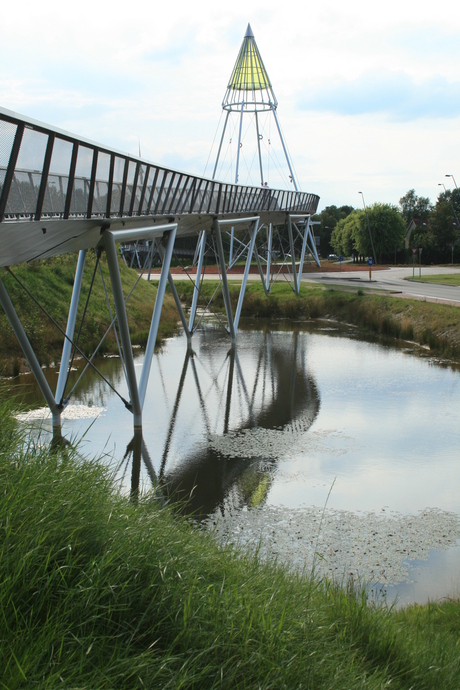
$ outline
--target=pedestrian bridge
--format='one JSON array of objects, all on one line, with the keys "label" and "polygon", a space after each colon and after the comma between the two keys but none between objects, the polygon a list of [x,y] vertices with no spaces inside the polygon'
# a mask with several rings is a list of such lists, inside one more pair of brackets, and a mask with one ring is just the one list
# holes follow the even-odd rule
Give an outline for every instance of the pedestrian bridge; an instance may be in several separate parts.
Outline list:
[{"label": "pedestrian bridge", "polygon": [[[293,289],[298,294],[305,255],[308,248],[319,264],[310,217],[317,209],[319,198],[316,194],[230,184],[173,170],[113,150],[0,108],[0,266],[10,270],[13,265],[72,252],[79,254],[62,355],[56,393],[51,390],[3,283],[0,278],[0,300],[51,411],[55,428],[60,430],[60,415],[68,401],[65,390],[72,359],[77,349],[74,334],[87,251],[95,248],[97,260],[105,253],[109,270],[116,313],[111,325],[119,331],[120,346],[130,398],[126,405],[133,414],[135,430],[142,426],[142,412],[166,285],[168,281],[189,343],[192,337],[207,237],[211,236],[218,262],[231,342],[235,341],[251,260],[255,257],[265,291],[269,292],[273,229],[282,226],[287,242]],[[140,382],[136,379],[125,303],[119,271],[117,244],[145,241],[162,257],[162,267]],[[197,236],[195,292],[189,317],[184,314],[169,270],[176,237]],[[227,281],[227,270],[232,261],[226,252],[222,238],[225,228],[245,228],[248,239],[240,244],[247,258],[238,305],[233,315]],[[264,273],[255,238],[264,231],[267,239]]]}]

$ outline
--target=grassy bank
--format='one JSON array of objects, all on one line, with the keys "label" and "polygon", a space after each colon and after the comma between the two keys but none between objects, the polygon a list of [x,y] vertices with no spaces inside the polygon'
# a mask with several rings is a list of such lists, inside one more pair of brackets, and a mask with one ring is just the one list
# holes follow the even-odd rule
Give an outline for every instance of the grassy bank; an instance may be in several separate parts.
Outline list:
[{"label": "grassy bank", "polygon": [[458,273],[450,274],[422,275],[421,277],[415,276],[410,279],[411,281],[433,283],[445,285],[460,285],[460,274]]},{"label": "grassy bank", "polygon": [[[300,291],[300,297],[296,297],[288,283],[279,282],[273,285],[270,295],[265,297],[261,283],[248,283],[241,315],[276,319],[287,318],[292,319],[329,318],[355,325],[365,332],[412,341],[427,347],[438,356],[458,361],[460,357],[460,309],[449,306],[367,293],[362,290],[325,289],[319,286],[303,284]],[[191,302],[193,286],[190,282],[177,282],[177,288],[182,300],[187,303]],[[216,289],[216,283],[207,281],[202,284],[203,299],[209,299]],[[230,291],[233,307],[236,307],[240,286],[231,282]],[[224,307],[220,291],[214,303],[215,307],[221,311]]]},{"label": "grassy bank", "polygon": [[[69,254],[34,263],[15,266],[11,270],[51,315],[56,322],[65,330],[77,262],[77,254]],[[55,359],[59,359],[62,350],[63,336],[10,274],[3,270],[1,277],[41,363],[48,364]],[[103,281],[97,271],[80,337],[79,344],[86,355],[93,352],[112,320],[105,296]],[[129,300],[127,308],[133,344],[145,345],[157,289],[154,285],[141,280]],[[0,375],[10,375],[18,373],[26,366],[16,338],[3,311],[0,307]],[[173,334],[177,323],[177,311],[170,296],[165,302],[159,334],[160,338]],[[77,324],[78,328],[94,273],[95,253],[88,253],[84,275]],[[120,263],[122,281],[125,297],[137,281],[137,273]],[[116,352],[116,341],[112,331],[103,343],[101,352]],[[110,282],[104,254],[101,259],[101,268],[108,293],[110,293]],[[114,315],[113,298],[109,300]]]},{"label": "grassy bank", "polygon": [[283,570],[217,547],[210,538],[188,523],[175,519],[148,496],[135,503],[120,496],[106,469],[92,461],[81,462],[72,450],[51,453],[26,442],[3,403],[0,407],[0,493],[0,684],[2,688],[191,688],[309,688],[329,690],[351,688],[452,688],[460,686],[460,658],[458,654],[459,603],[414,608],[398,613],[368,604],[357,592],[289,575]]},{"label": "grassy bank", "polygon": [[[331,318],[357,326],[365,332],[413,341],[428,347],[434,354],[447,359],[460,361],[460,310],[449,306],[392,297],[336,288],[332,289],[306,284],[301,285],[300,297],[296,297],[287,283],[279,282],[274,284],[269,297],[265,297],[261,284],[257,282],[248,284],[242,312],[243,316],[263,317],[275,320],[283,318],[298,319]],[[65,329],[77,259],[76,255],[65,255],[45,261],[14,267],[13,271],[57,322]],[[3,272],[2,278],[41,363],[46,364],[59,359],[62,347],[62,334],[7,272]],[[83,351],[87,354],[92,352],[112,321],[99,272],[94,282],[79,342]],[[141,280],[129,300],[127,309],[133,345],[146,345],[156,290],[156,283]],[[0,375],[14,375],[28,367],[15,336],[2,309],[0,309]],[[171,295],[167,293],[160,322],[159,341],[177,331],[178,315]],[[84,276],[77,326],[85,306],[93,275],[95,256],[89,254]],[[137,280],[137,272],[120,265],[124,294],[128,294]],[[177,281],[177,286],[182,302],[191,303],[193,287],[192,281]],[[217,283],[206,280],[202,286],[202,301],[209,300],[215,290]],[[112,331],[104,342],[100,353],[116,352],[116,342]],[[233,306],[236,307],[239,291],[239,284],[229,283]],[[224,311],[220,289],[213,303],[213,309]],[[110,285],[104,255],[100,264],[106,285]],[[110,299],[112,314],[115,307]]]}]

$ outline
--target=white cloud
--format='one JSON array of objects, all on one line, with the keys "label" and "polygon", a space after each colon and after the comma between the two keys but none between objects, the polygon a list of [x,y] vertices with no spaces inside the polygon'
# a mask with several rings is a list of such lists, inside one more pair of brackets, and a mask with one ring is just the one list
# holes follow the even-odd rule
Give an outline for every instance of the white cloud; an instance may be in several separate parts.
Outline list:
[{"label": "white cloud", "polygon": [[222,98],[248,22],[252,27],[279,102],[278,114],[302,189],[322,195],[321,204],[360,204],[357,191],[362,188],[368,201],[396,202],[410,188],[434,199],[438,182],[446,172],[453,172],[460,153],[458,60],[460,48],[460,15],[453,0],[447,0],[442,7],[419,5],[415,13],[412,3],[393,0],[372,9],[362,0],[353,0],[346,4],[333,0],[315,5],[294,6],[237,0],[223,12],[220,6],[204,0],[179,8],[171,4],[152,5],[144,0],[134,0],[120,11],[111,4],[84,0],[72,7],[50,0],[38,5],[28,0],[20,4],[9,4],[2,16],[0,104],[109,146],[137,154],[140,139],[143,155],[151,160],[188,169],[192,173],[203,174],[221,113]]},{"label": "white cloud", "polygon": [[434,75],[418,83],[405,72],[382,72],[366,72],[355,80],[337,80],[335,83],[320,87],[300,96],[299,107],[304,110],[328,111],[342,115],[359,115],[371,113],[384,113],[391,119],[405,121],[423,118],[451,118],[460,116],[460,81],[451,82],[441,75]]}]

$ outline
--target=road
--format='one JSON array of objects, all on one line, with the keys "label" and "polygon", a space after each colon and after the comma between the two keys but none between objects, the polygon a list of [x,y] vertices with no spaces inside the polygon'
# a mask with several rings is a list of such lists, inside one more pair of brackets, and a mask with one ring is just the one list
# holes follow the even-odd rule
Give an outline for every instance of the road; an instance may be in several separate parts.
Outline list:
[{"label": "road", "polygon": [[[441,303],[448,303],[460,306],[460,286],[452,286],[429,283],[414,282],[406,279],[412,277],[413,267],[398,267],[372,271],[371,281],[369,281],[369,272],[346,270],[346,263],[340,273],[323,272],[302,274],[302,281],[319,283],[323,285],[336,285],[388,292],[402,296],[413,297]],[[422,276],[427,275],[439,274],[460,273],[460,268],[441,266],[422,266],[421,270]],[[418,277],[419,269],[416,265],[414,274]]]}]

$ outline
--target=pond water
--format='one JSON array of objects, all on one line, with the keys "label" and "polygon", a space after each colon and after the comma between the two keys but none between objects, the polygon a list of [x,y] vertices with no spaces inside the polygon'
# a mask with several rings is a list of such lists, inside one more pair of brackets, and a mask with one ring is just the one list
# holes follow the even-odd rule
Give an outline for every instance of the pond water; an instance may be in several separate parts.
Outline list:
[{"label": "pond water", "polygon": [[[93,373],[84,378],[64,415],[63,434],[81,439],[80,451],[88,456],[103,455],[104,461],[111,464],[125,492],[146,491],[154,485],[159,495],[178,502],[219,539],[258,549],[261,557],[286,562],[290,568],[335,578],[342,582],[366,580],[374,596],[404,604],[460,594],[460,434],[457,415],[460,408],[460,373],[440,365],[410,347],[398,348],[359,339],[355,330],[325,322],[316,326],[292,324],[276,330],[254,322],[242,326],[236,349],[230,349],[228,336],[211,325],[193,337],[193,354],[188,353],[184,336],[170,339],[154,357],[144,413],[143,437],[133,437],[131,416],[115,393]],[[124,397],[128,395],[119,358],[107,358],[97,362],[106,377]],[[28,402],[40,400],[29,376],[14,380]],[[52,427],[42,408],[29,417],[47,433]],[[50,368],[45,374],[56,382],[58,372]],[[140,350],[134,363],[141,367],[143,355]]]}]

